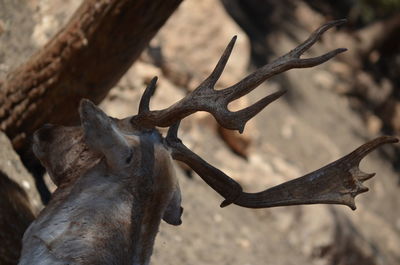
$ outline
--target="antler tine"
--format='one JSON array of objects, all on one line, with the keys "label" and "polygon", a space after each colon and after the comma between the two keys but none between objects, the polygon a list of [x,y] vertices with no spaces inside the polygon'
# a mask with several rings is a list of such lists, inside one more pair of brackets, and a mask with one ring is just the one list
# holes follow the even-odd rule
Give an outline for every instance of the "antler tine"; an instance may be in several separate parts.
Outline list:
[{"label": "antler tine", "polygon": [[236,34],[231,40],[225,49],[218,62],[211,74],[199,85],[199,88],[210,89],[214,88],[214,87],[216,83],[220,77],[225,67],[230,56],[234,46],[237,39],[237,38]]},{"label": "antler tine", "polygon": [[384,144],[398,142],[397,138],[388,136],[384,136],[375,139],[361,146],[349,154],[311,173],[257,193],[250,193],[242,192],[241,186],[221,171],[209,164],[184,146],[182,142],[175,137],[167,140],[167,144],[172,151],[172,157],[185,163],[191,167],[207,184],[225,198],[220,207],[224,207],[232,203],[242,207],[251,208],[262,208],[306,204],[341,204],[346,205],[355,211],[356,207],[354,198],[359,194],[369,190],[362,183],[375,175],[362,172],[359,168],[360,161],[369,153]]},{"label": "antler tine", "polygon": [[156,85],[158,78],[156,75],[150,82],[146,88],[144,92],[140,101],[139,107],[138,114],[142,114],[146,112],[149,112],[150,110],[149,106],[151,97],[153,96],[156,88]]},{"label": "antler tine", "polygon": [[298,58],[313,45],[315,44],[322,35],[325,32],[329,29],[333,27],[342,25],[346,23],[348,19],[341,19],[339,20],[331,21],[323,25],[313,32],[308,39],[294,49],[289,52],[286,56],[290,57],[294,57]]},{"label": "antler tine", "polygon": [[[246,123],[250,119],[270,103],[280,97],[285,92],[279,91],[264,98],[255,104],[242,110],[234,112],[229,111],[228,104],[234,100],[239,98],[247,94],[264,81],[272,76],[293,68],[301,68],[310,67],[321,64],[347,49],[337,49],[317,57],[302,59],[298,57],[313,45],[324,32],[330,28],[344,23],[346,20],[338,20],[327,23],[318,29],[303,43],[285,55],[277,59],[252,73],[236,84],[222,90],[217,90],[213,89],[216,83],[223,71],[234,46],[236,40],[236,36],[232,38],[218,62],[215,68],[208,78],[204,81],[194,90],[178,102],[168,108],[161,110],[150,111],[147,107],[140,108],[139,114],[131,118],[131,122],[139,126],[151,128],[155,126],[168,127],[187,116],[198,111],[206,111],[212,114],[223,127],[233,130],[243,131]],[[143,106],[148,106],[148,102],[151,89],[149,87],[143,97]]]},{"label": "antler tine", "polygon": [[181,121],[179,121],[177,122],[169,128],[167,133],[166,140],[168,142],[181,142],[181,141],[178,137],[178,132],[180,124]]},{"label": "antler tine", "polygon": [[246,123],[252,118],[256,115],[267,106],[271,103],[279,98],[287,92],[286,90],[280,90],[263,98],[252,105],[241,110],[234,112],[227,111],[223,112],[218,112],[213,115],[217,120],[219,124],[228,129],[237,130],[241,133],[243,133]]},{"label": "antler tine", "polygon": [[357,164],[358,165],[364,157],[377,148],[382,145],[388,143],[395,143],[399,141],[396,137],[388,136],[381,136],[363,145],[355,150],[344,158],[342,159],[347,160],[351,160],[353,164]]},{"label": "antler tine", "polygon": [[306,59],[300,59],[300,56],[312,46],[320,37],[324,32],[331,28],[342,24],[346,22],[346,19],[332,21],[325,24],[313,32],[309,38],[301,44],[286,54],[278,58],[272,62],[260,68],[231,87],[225,89],[225,93],[228,94],[227,99],[230,102],[247,94],[266,80],[275,75],[294,68],[306,68],[315,66],[323,63],[340,53],[347,51],[347,49],[343,48],[336,49],[320,56]]}]

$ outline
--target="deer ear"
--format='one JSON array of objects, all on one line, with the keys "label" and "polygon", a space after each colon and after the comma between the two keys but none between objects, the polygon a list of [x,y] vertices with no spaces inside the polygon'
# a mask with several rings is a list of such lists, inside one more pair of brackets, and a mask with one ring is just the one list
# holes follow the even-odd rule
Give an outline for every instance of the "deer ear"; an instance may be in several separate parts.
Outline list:
[{"label": "deer ear", "polygon": [[181,192],[178,184],[177,187],[173,194],[173,195],[163,215],[163,220],[169,224],[174,225],[176,226],[181,224],[182,223],[181,218],[183,212],[183,208],[181,206]]},{"label": "deer ear", "polygon": [[101,153],[106,157],[107,163],[111,168],[118,168],[125,167],[131,160],[133,152],[122,135],[114,125],[111,119],[100,109],[87,99],[83,99],[80,103],[79,113],[80,113],[81,124],[84,132],[86,142],[90,148]]}]

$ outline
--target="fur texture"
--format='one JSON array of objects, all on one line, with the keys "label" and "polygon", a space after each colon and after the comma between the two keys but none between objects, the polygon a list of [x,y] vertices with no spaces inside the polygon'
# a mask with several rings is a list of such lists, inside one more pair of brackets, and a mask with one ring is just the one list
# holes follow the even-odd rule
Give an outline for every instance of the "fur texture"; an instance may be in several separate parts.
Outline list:
[{"label": "fur texture", "polygon": [[57,187],[49,204],[29,227],[24,236],[20,265],[47,264],[148,264],[159,225],[162,218],[170,224],[179,225],[182,212],[179,186],[174,173],[169,152],[164,146],[162,136],[155,130],[138,131],[126,120],[117,120],[109,117],[89,101],[82,101],[80,108],[82,127],[65,127],[48,125],[36,132],[34,136],[34,152],[46,168]]}]

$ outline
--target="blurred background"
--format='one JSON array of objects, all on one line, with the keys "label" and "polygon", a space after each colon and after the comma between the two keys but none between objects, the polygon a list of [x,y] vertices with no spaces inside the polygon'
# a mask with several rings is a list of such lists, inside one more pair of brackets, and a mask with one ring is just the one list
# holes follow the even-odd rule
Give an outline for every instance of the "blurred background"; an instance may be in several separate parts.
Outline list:
[{"label": "blurred background", "polygon": [[[186,0],[181,4],[114,88],[112,88],[100,106],[110,116],[121,118],[135,114],[144,88],[155,74],[159,77],[158,89],[151,103],[151,109],[164,108],[174,103],[196,87],[210,72],[233,35],[239,37],[227,67],[216,88],[224,88],[239,81],[253,70],[288,52],[306,39],[312,31],[329,20],[348,18],[348,23],[338,28],[329,30],[304,57],[316,56],[336,48],[345,47],[348,51],[321,65],[310,69],[294,69],[270,79],[253,92],[230,105],[231,110],[243,108],[265,95],[280,89],[288,89],[286,95],[269,106],[251,121],[242,135],[220,128],[209,114],[197,113],[184,120],[180,134],[184,143],[203,158],[242,184],[247,191],[255,192],[305,174],[343,156],[370,139],[383,134],[400,135],[400,0],[338,0],[334,1],[294,0]],[[365,172],[376,172],[377,176],[366,183],[371,191],[356,198],[358,209],[354,212],[347,207],[327,205],[298,206],[253,210],[231,206],[220,210],[221,198],[194,174],[180,165],[176,165],[182,189],[184,213],[182,225],[176,228],[162,223],[151,264],[218,264],[247,265],[260,264],[371,265],[400,265],[400,146],[384,146],[363,160],[361,167]],[[0,0],[0,86],[10,73],[48,42],[68,21],[82,1],[77,0]],[[22,232],[43,206],[25,156],[23,165],[7,135],[0,133],[0,264],[14,264],[18,258]],[[46,183],[51,191],[55,188],[47,176]]]}]

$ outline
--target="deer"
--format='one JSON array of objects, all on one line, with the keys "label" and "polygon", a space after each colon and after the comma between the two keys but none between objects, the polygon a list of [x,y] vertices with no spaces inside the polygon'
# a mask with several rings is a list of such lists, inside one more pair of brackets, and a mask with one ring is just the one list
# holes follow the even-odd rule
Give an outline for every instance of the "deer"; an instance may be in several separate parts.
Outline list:
[{"label": "deer", "polygon": [[[349,154],[313,172],[256,193],[245,192],[239,183],[204,160],[184,145],[178,136],[180,121],[198,111],[206,111],[212,115],[223,128],[243,132],[246,122],[256,115],[268,105],[284,95],[285,91],[274,92],[246,108],[233,112],[228,109],[229,103],[249,93],[267,79],[290,69],[314,67],[347,50],[342,48],[336,49],[317,57],[300,58],[302,54],[315,44],[324,32],[329,29],[343,24],[346,20],[337,20],[326,23],[313,32],[307,40],[286,54],[258,69],[230,87],[216,90],[215,85],[222,73],[234,46],[236,35],[229,43],[211,74],[194,90],[173,105],[161,110],[150,110],[149,104],[156,87],[157,77],[153,78],[143,93],[136,115],[121,119],[110,117],[89,100],[82,99],[79,108],[81,126],[45,125],[33,134],[33,152],[46,169],[57,188],[48,204],[24,234],[20,265],[33,264],[129,264],[140,265],[149,264],[155,240],[161,220],[173,225],[180,225],[183,210],[181,192],[173,166],[173,159],[185,163],[216,192],[223,198],[221,208],[232,204],[247,208],[263,208],[307,204],[335,204],[346,205],[355,211],[355,197],[369,190],[362,184],[376,173],[365,173],[359,169],[360,161],[368,154],[384,144],[399,142],[397,138],[390,136],[381,136],[362,145]],[[170,127],[164,137],[156,127]]]}]

